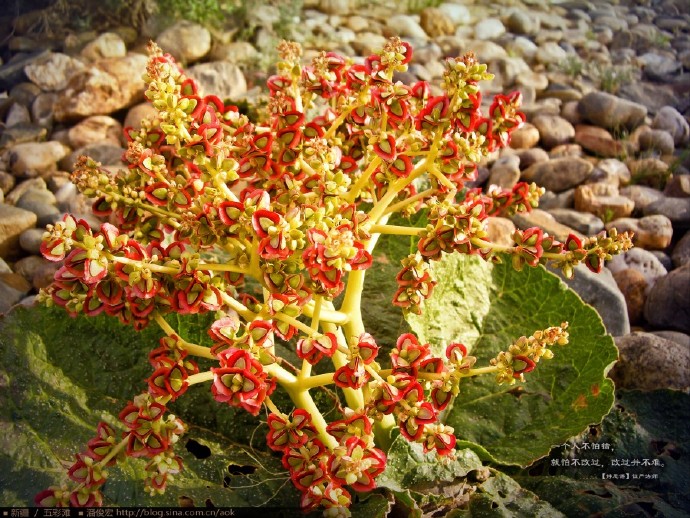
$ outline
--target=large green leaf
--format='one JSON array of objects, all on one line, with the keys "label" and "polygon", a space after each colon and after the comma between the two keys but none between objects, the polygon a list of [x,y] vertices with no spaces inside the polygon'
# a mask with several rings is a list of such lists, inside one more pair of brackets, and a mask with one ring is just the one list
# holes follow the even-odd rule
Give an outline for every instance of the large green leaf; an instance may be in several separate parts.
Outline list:
[{"label": "large green leaf", "polygon": [[534,493],[522,488],[508,476],[496,471],[483,467],[480,458],[470,449],[458,449],[453,457],[441,458],[432,453],[424,454],[419,444],[410,443],[399,435],[394,441],[388,453],[388,463],[385,471],[377,480],[378,485],[392,491],[406,515],[414,517],[429,516],[452,518],[467,517],[501,517],[510,518],[522,510],[524,516],[559,517],[564,516],[548,502],[540,500]]},{"label": "large green leaf", "polygon": [[[678,517],[688,516],[690,512],[690,438],[688,434],[688,422],[690,418],[690,394],[667,390],[659,390],[654,392],[619,391],[614,409],[601,424],[552,451],[549,457],[540,461],[530,468],[515,475],[516,480],[552,504],[571,518],[594,515],[609,518],[624,515]],[[578,459],[577,465],[573,465],[573,459]]]},{"label": "large green leaf", "polygon": [[517,272],[508,264],[490,265],[477,258],[455,254],[446,256],[433,267],[438,284],[421,317],[411,315],[407,320],[420,339],[438,346],[452,341],[463,341],[478,359],[477,366],[488,365],[488,361],[522,335],[530,335],[536,330],[569,322],[570,343],[563,347],[556,346],[554,359],[540,362],[536,370],[528,374],[526,383],[514,386],[498,385],[493,376],[483,376],[469,380],[461,385],[461,392],[446,416],[446,422],[455,428],[460,447],[473,447],[485,458],[502,464],[527,465],[547,454],[552,447],[579,433],[589,425],[600,422],[613,405],[613,383],[604,376],[617,357],[617,350],[595,310],[588,306],[558,278],[541,267]]},{"label": "large green leaf", "polygon": [[[116,425],[117,415],[124,404],[144,388],[144,379],[152,372],[147,360],[147,352],[155,347],[161,334],[154,326],[140,334],[108,317],[68,319],[61,310],[17,308],[0,321],[0,445],[0,498],[5,505],[26,505],[32,503],[34,494],[41,489],[61,482],[64,476],[64,462],[71,463],[75,453],[82,451],[101,419]],[[164,505],[269,506],[296,510],[298,498],[276,456],[265,450],[265,428],[258,419],[214,402],[207,386],[193,386],[171,409],[191,426],[177,449],[187,467],[162,497],[149,497],[143,490],[143,461],[129,460],[113,470],[103,490],[107,505],[160,506]],[[177,322],[183,337],[204,341],[202,330],[207,329],[211,316],[186,318]]]}]

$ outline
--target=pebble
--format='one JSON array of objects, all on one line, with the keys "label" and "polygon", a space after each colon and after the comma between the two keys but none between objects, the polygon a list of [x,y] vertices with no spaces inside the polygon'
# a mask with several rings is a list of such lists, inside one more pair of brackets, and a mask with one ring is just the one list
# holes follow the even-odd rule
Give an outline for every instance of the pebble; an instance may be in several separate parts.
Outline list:
[{"label": "pebble", "polygon": [[673,175],[667,182],[663,192],[667,197],[680,197],[685,198],[690,197],[690,175],[686,174],[679,175]]},{"label": "pebble", "polygon": [[11,98],[16,102],[25,106],[30,107],[33,101],[41,92],[40,87],[28,81],[27,82],[23,82],[16,85],[11,89],[9,93]]},{"label": "pebble", "polygon": [[514,152],[518,156],[520,160],[520,168],[524,170],[533,165],[537,163],[544,162],[548,161],[550,158],[547,152],[540,148],[532,148],[528,149],[520,149]]},{"label": "pebble", "polygon": [[645,158],[629,160],[626,163],[630,171],[632,181],[637,184],[645,185],[659,189],[664,187],[669,176],[669,165],[661,159],[651,157]]},{"label": "pebble", "polygon": [[603,183],[592,183],[578,186],[575,191],[574,204],[576,210],[591,213],[601,218],[606,221],[629,216],[632,212],[634,208],[634,202],[631,200],[620,195],[618,188],[614,185]]},{"label": "pebble", "polygon": [[487,220],[487,227],[488,239],[497,244],[505,246],[515,246],[512,236],[516,229],[515,224],[510,219],[502,217],[489,217]]},{"label": "pebble", "polygon": [[53,193],[48,190],[29,189],[18,200],[15,205],[16,207],[33,212],[37,217],[37,226],[44,227],[57,221],[60,217],[60,213],[56,205],[56,199]]},{"label": "pebble", "polygon": [[520,9],[515,8],[510,10],[506,20],[506,26],[509,31],[514,34],[529,35],[536,33],[540,27],[539,18],[533,16],[532,14]]},{"label": "pebble", "polygon": [[610,271],[604,269],[599,273],[593,273],[585,266],[581,264],[576,267],[573,279],[565,279],[561,271],[548,268],[555,273],[588,304],[594,307],[600,315],[608,333],[615,337],[625,335],[630,332],[630,326],[625,299],[617,285]]},{"label": "pebble", "polygon": [[73,171],[74,167],[79,156],[86,155],[105,166],[118,165],[122,165],[122,156],[126,150],[119,145],[96,143],[79,148],[60,161],[60,167],[64,170],[69,171]]},{"label": "pebble", "polygon": [[252,62],[257,60],[260,56],[258,51],[251,43],[242,41],[237,41],[221,44],[216,42],[210,51],[209,58],[212,61],[225,61],[242,66],[249,66]]},{"label": "pebble", "polygon": [[519,128],[514,131],[511,135],[510,148],[521,149],[533,148],[538,144],[540,137],[539,130],[531,122],[526,122]]},{"label": "pebble", "polygon": [[420,14],[420,25],[427,35],[433,38],[441,36],[454,34],[456,25],[453,21],[446,16],[443,11],[437,8],[429,7],[422,10]]},{"label": "pebble", "polygon": [[5,313],[11,309],[11,307],[21,301],[29,292],[32,285],[21,276],[15,273],[0,273],[0,314]]},{"label": "pebble", "polygon": [[499,18],[485,18],[475,25],[474,30],[474,37],[479,40],[491,40],[496,39],[503,35],[507,30]]},{"label": "pebble", "polygon": [[616,219],[606,225],[606,231],[616,227],[619,233],[630,231],[634,233],[633,240],[633,245],[650,250],[662,250],[668,247],[672,241],[673,231],[672,223],[666,216],[660,215],[654,215],[650,216],[646,216],[640,219],[630,218],[624,218]]},{"label": "pebble", "polygon": [[31,110],[32,120],[39,125],[48,128],[52,127],[54,119],[54,108],[59,99],[58,94],[50,92],[41,92],[34,100],[31,106]]},{"label": "pebble", "polygon": [[685,347],[690,349],[690,335],[676,331],[663,330],[661,331],[652,331],[651,333],[655,335],[675,342]]},{"label": "pebble", "polygon": [[634,248],[621,254],[614,256],[607,264],[608,269],[614,273],[630,268],[634,269],[643,274],[649,287],[650,287],[660,278],[664,277],[668,272],[661,262],[652,252],[639,248]]},{"label": "pebble", "polygon": [[539,46],[535,56],[536,61],[544,65],[557,65],[567,59],[568,55],[567,51],[565,50],[556,43],[552,41],[547,41]]},{"label": "pebble", "polygon": [[17,255],[20,234],[26,229],[34,227],[37,221],[36,215],[32,212],[11,206],[4,203],[0,203],[0,257],[5,258],[9,258]]},{"label": "pebble", "polygon": [[119,35],[112,32],[106,32],[101,34],[95,39],[87,44],[81,51],[81,56],[90,61],[97,61],[104,58],[109,58],[124,57],[127,51],[125,43]]},{"label": "pebble", "polygon": [[386,22],[387,28],[391,31],[391,35],[397,35],[401,37],[416,38],[423,40],[427,40],[428,36],[424,30],[413,16],[403,14],[397,14],[390,17]]},{"label": "pebble", "polygon": [[16,204],[23,194],[32,189],[41,190],[47,189],[46,181],[40,177],[35,178],[31,178],[18,183],[6,197],[6,202],[9,204],[16,205]]},{"label": "pebble", "polygon": [[592,214],[585,212],[580,212],[572,209],[564,208],[554,208],[547,211],[559,222],[576,230],[580,233],[586,236],[593,236],[604,230],[604,223],[600,218]]},{"label": "pebble", "polygon": [[9,156],[9,163],[12,173],[21,177],[30,177],[45,174],[56,169],[56,163],[68,154],[69,150],[64,145],[56,141],[51,141],[42,143],[34,142],[17,144],[10,149]]},{"label": "pebble", "polygon": [[449,2],[445,2],[438,6],[438,8],[442,13],[446,17],[450,20],[457,26],[470,24],[474,20],[468,7],[464,5]]},{"label": "pebble", "polygon": [[345,15],[351,12],[351,11],[355,6],[355,2],[352,0],[320,0],[318,3],[319,10],[325,13],[335,15]]},{"label": "pebble", "polygon": [[247,84],[244,75],[238,66],[234,64],[220,61],[200,64],[188,68],[187,74],[198,81],[200,95],[216,95],[224,100],[227,99],[237,100],[243,96],[247,91]]},{"label": "pebble", "polygon": [[619,157],[625,154],[625,148],[624,144],[614,139],[610,132],[601,127],[584,124],[577,124],[575,127],[574,141],[584,149],[598,156],[612,158]]},{"label": "pebble", "polygon": [[9,193],[14,186],[16,182],[16,178],[12,175],[4,171],[0,171],[0,191],[4,194],[2,195]]},{"label": "pebble", "polygon": [[690,198],[673,198],[664,196],[656,201],[652,202],[643,209],[643,214],[648,215],[660,214],[669,218],[675,227],[685,229],[690,228]]},{"label": "pebble", "polygon": [[670,340],[648,333],[635,332],[627,336],[616,337],[615,342],[620,354],[620,359],[611,370],[609,374],[618,388],[644,390],[652,390],[663,388],[684,390],[690,387],[690,371],[687,367],[690,362],[690,349]]},{"label": "pebble", "polygon": [[629,268],[614,273],[613,277],[625,299],[627,308],[629,321],[631,325],[636,325],[641,322],[646,298],[646,292],[648,285],[644,275],[636,269]]},{"label": "pebble", "polygon": [[62,90],[66,88],[71,78],[77,73],[85,69],[85,65],[80,61],[65,54],[59,53],[49,53],[24,66],[24,71],[31,82],[44,91],[55,91]]},{"label": "pebble", "polygon": [[9,109],[5,118],[5,128],[10,127],[22,124],[31,124],[31,115],[27,106],[19,103],[14,103]]},{"label": "pebble", "polygon": [[22,232],[19,237],[19,243],[22,249],[30,254],[36,255],[40,254],[40,248],[42,240],[42,237],[45,231],[45,228],[31,228]]},{"label": "pebble", "polygon": [[668,132],[664,130],[647,129],[640,134],[639,139],[640,151],[655,151],[662,155],[672,155],[674,151],[675,147],[673,136]]},{"label": "pebble", "polygon": [[538,115],[532,119],[532,123],[539,132],[541,142],[548,150],[556,146],[570,142],[575,137],[575,129],[572,124],[560,116],[544,114],[546,115]]},{"label": "pebble", "polygon": [[211,34],[206,28],[199,24],[185,20],[181,20],[162,32],[156,39],[156,42],[164,52],[168,52],[183,64],[188,64],[199,60],[205,56],[211,50]]},{"label": "pebble", "polygon": [[145,119],[153,118],[158,116],[158,111],[151,103],[146,102],[137,104],[129,109],[124,121],[124,128],[132,128],[137,129],[141,128],[141,121]]},{"label": "pebble", "polygon": [[557,158],[544,162],[540,162],[533,165],[523,171],[522,176],[523,180],[536,183],[551,191],[560,192],[576,186],[585,181],[593,169],[593,165],[589,161],[578,158]]},{"label": "pebble", "polygon": [[133,74],[132,70],[145,70],[147,58],[144,54],[131,53],[124,57],[105,59],[83,72],[76,74],[70,81],[66,89],[61,92],[55,101],[54,110],[55,119],[62,122],[87,117],[93,115],[106,115],[130,106],[136,102],[143,100],[144,84],[141,74]]},{"label": "pebble", "polygon": [[666,276],[659,278],[650,290],[645,304],[644,315],[649,324],[658,328],[679,330],[686,333],[690,333],[690,264],[687,264],[670,272]]},{"label": "pebble", "polygon": [[570,234],[574,234],[580,237],[583,237],[578,231],[557,221],[549,212],[541,209],[534,209],[528,213],[517,214],[510,217],[516,226],[522,230],[525,230],[532,227],[539,227],[545,232],[554,237],[558,240],[564,242]]},{"label": "pebble", "polygon": [[602,91],[594,91],[585,95],[578,103],[578,111],[583,118],[598,126],[613,130],[621,128],[633,129],[643,122],[647,114],[647,109],[644,105],[630,101]]},{"label": "pebble", "polygon": [[518,156],[514,155],[505,155],[494,162],[491,167],[491,174],[488,181],[488,185],[495,185],[504,189],[511,189],[520,180],[520,160]]},{"label": "pebble", "polygon": [[669,133],[672,137],[675,145],[682,145],[690,141],[690,126],[685,118],[677,109],[671,106],[663,106],[656,114],[652,122],[651,128],[663,130]]},{"label": "pebble", "polygon": [[72,127],[68,130],[68,135],[70,146],[74,149],[83,147],[91,144],[107,142],[116,145],[120,145],[122,138],[122,126],[119,121],[109,116],[101,115],[96,115],[87,118]]},{"label": "pebble", "polygon": [[672,257],[673,265],[677,268],[685,265],[690,263],[690,232],[686,232],[683,236],[676,244],[674,248],[672,253]]},{"label": "pebble", "polygon": [[633,215],[641,215],[645,207],[658,200],[663,198],[664,194],[658,190],[651,187],[640,185],[628,185],[620,189],[620,194],[634,201],[635,207]]}]

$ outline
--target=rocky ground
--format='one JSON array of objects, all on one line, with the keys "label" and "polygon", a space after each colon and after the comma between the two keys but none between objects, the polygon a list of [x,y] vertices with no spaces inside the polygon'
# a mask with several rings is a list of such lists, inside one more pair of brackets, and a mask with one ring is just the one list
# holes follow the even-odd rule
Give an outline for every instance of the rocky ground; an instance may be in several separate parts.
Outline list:
[{"label": "rocky ground", "polygon": [[[486,95],[520,89],[529,123],[515,133],[510,147],[482,163],[479,183],[510,187],[520,180],[534,181],[548,189],[539,209],[529,215],[491,222],[493,230],[539,226],[562,240],[571,232],[588,236],[610,228],[634,231],[636,248],[610,262],[603,275],[595,276],[581,268],[571,286],[599,310],[622,355],[613,372],[619,386],[631,388],[690,388],[690,105],[690,9],[686,0],[612,1],[576,0],[550,3],[532,0],[484,2],[461,0],[410,11],[394,2],[355,2],[351,0],[309,0],[286,21],[279,10],[261,1],[244,22],[253,30],[210,30],[186,21],[161,30],[152,22],[143,34],[126,26],[56,37],[35,34],[37,10],[0,21],[0,27],[12,27],[0,50],[0,267],[0,314],[16,303],[30,304],[37,290],[49,284],[56,266],[39,257],[42,228],[70,212],[96,224],[89,202],[78,194],[68,177],[77,157],[85,153],[109,167],[120,167],[123,147],[122,127],[137,126],[153,109],[142,101],[146,39],[152,38],[186,65],[188,73],[200,81],[204,91],[236,100],[260,98],[278,32],[287,32],[304,46],[306,60],[323,48],[361,59],[381,47],[388,36],[397,35],[412,43],[415,53],[410,69],[398,78],[404,82],[425,80],[438,89],[444,58],[473,50],[497,77],[482,87]],[[248,33],[249,41],[235,41],[239,34]]]}]

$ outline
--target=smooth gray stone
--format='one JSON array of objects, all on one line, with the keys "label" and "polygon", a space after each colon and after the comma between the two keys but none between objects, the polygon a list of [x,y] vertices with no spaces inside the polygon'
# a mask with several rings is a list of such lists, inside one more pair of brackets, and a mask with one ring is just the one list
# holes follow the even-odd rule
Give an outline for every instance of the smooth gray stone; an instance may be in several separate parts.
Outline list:
[{"label": "smooth gray stone", "polygon": [[575,270],[574,278],[570,280],[566,279],[560,270],[548,269],[559,276],[568,286],[580,296],[583,301],[593,307],[601,317],[608,333],[614,336],[622,336],[630,333],[630,326],[625,299],[609,270],[605,268],[599,273],[593,273],[585,265],[579,265]]}]

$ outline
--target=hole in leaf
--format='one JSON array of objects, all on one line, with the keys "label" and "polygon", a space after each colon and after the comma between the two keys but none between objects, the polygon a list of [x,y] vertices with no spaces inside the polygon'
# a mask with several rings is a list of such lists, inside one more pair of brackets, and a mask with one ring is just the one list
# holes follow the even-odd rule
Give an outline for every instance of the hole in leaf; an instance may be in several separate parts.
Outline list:
[{"label": "hole in leaf", "polygon": [[211,453],[210,448],[206,446],[201,444],[193,439],[189,439],[185,446],[188,451],[198,459],[204,459],[210,457]]},{"label": "hole in leaf", "polygon": [[192,498],[183,495],[178,497],[178,503],[179,507],[190,508],[194,507],[194,502]]},{"label": "hole in leaf", "polygon": [[211,499],[209,498],[210,499],[206,499],[205,503],[205,507],[208,508],[215,508],[215,507]]},{"label": "hole in leaf", "polygon": [[232,464],[228,466],[228,472],[232,475],[247,475],[252,474],[258,469],[254,466],[248,466],[234,465]]},{"label": "hole in leaf", "polygon": [[491,504],[491,508],[494,509],[498,508],[499,506],[496,502],[492,502]]},{"label": "hole in leaf", "polygon": [[498,496],[503,499],[505,499],[507,497],[507,493],[504,491],[499,490],[498,492]]}]

